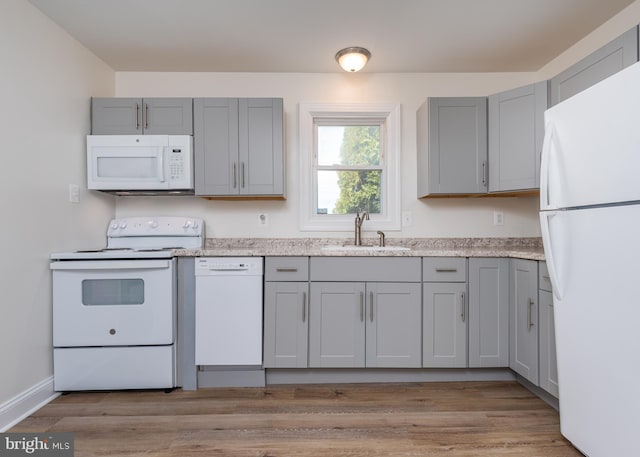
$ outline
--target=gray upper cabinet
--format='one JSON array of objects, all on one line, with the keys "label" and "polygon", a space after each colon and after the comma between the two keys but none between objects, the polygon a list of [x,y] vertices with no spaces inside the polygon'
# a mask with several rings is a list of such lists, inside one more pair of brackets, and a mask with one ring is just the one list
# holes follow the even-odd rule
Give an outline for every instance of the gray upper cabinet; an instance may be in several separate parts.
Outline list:
[{"label": "gray upper cabinet", "polygon": [[490,96],[488,101],[489,119],[489,192],[513,191],[539,188],[540,161],[544,132],[544,112],[548,106],[548,83],[545,81]]},{"label": "gray upper cabinet", "polygon": [[457,194],[473,194],[486,193],[488,189],[487,150],[487,97],[457,97],[455,98],[429,98],[417,111],[418,184],[418,197]]},{"label": "gray upper cabinet", "polygon": [[98,135],[125,134],[150,134],[193,135],[193,111],[191,98],[92,98],[91,107],[91,114],[92,134]]},{"label": "gray upper cabinet", "polygon": [[284,196],[284,135],[283,131],[284,117],[282,99],[258,98],[253,99],[197,98],[194,103],[195,184],[195,194],[203,196],[269,196],[280,197]]},{"label": "gray upper cabinet", "polygon": [[511,259],[510,278],[510,305],[510,368],[537,386],[539,381],[538,342],[538,261],[516,259]]},{"label": "gray upper cabinet", "polygon": [[554,105],[574,95],[630,65],[638,61],[638,28],[634,27],[617,38],[551,79],[550,90],[551,99],[550,104]]},{"label": "gray upper cabinet", "polygon": [[469,258],[469,368],[509,367],[509,259],[503,258]]}]

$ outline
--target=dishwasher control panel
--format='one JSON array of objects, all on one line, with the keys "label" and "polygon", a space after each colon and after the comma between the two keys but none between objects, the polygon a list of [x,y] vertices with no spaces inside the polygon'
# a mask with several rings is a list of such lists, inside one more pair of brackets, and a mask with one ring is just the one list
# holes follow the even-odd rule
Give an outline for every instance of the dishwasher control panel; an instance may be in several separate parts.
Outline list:
[{"label": "dishwasher control panel", "polygon": [[263,275],[263,257],[202,257],[196,259],[195,272],[196,276],[223,275]]}]

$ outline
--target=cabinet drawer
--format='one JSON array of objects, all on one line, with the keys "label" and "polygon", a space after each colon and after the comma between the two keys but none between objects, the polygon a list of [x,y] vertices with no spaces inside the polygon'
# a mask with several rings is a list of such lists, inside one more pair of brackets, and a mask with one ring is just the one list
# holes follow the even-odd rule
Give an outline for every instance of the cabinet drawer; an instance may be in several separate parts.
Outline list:
[{"label": "cabinet drawer", "polygon": [[538,278],[539,285],[539,289],[547,291],[552,292],[552,287],[548,270],[546,262],[540,261],[539,264],[539,280]]},{"label": "cabinet drawer", "polygon": [[420,282],[420,258],[394,257],[311,257],[310,264],[310,275],[311,281],[330,281],[339,282],[343,281],[380,282]]},{"label": "cabinet drawer", "polygon": [[309,278],[308,257],[266,257],[265,262],[265,281],[308,281]]},{"label": "cabinet drawer", "polygon": [[466,282],[467,278],[467,259],[462,257],[427,257],[423,259],[423,281],[428,282]]}]

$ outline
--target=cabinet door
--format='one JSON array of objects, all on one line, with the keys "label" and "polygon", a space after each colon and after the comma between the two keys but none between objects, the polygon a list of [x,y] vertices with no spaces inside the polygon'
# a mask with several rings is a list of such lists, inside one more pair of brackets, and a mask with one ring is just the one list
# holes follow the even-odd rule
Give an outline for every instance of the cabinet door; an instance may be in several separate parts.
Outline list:
[{"label": "cabinet door", "polygon": [[366,283],[366,367],[402,368],[421,368],[421,316],[420,283]]},{"label": "cabinet door", "polygon": [[284,195],[284,189],[283,104],[283,99],[239,99],[239,194],[258,195]]},{"label": "cabinet door", "polygon": [[265,282],[264,312],[264,368],[307,368],[308,330],[308,282]]},{"label": "cabinet door", "polygon": [[309,352],[309,366],[313,368],[356,368],[365,366],[365,283],[337,283],[327,282],[325,283],[311,283],[310,287],[311,297],[310,305]]},{"label": "cabinet door", "polygon": [[469,263],[469,367],[473,368],[488,367],[509,367],[509,259],[501,258],[470,258]]},{"label": "cabinet door", "polygon": [[538,83],[493,95],[489,97],[489,192],[495,192],[539,188],[540,157],[544,135],[544,112],[547,108],[547,81]]},{"label": "cabinet door", "polygon": [[145,134],[193,135],[193,107],[191,98],[146,98],[142,100],[143,118],[143,130]]},{"label": "cabinet door", "polygon": [[91,134],[98,135],[127,134],[143,134],[142,111],[142,98],[112,98],[92,98],[91,103]]},{"label": "cabinet door", "polygon": [[539,333],[540,341],[539,348],[540,352],[539,356],[540,368],[540,386],[555,397],[559,397],[555,336],[554,313],[552,293],[541,289],[539,292],[539,316],[540,326]]},{"label": "cabinet door", "polygon": [[424,283],[423,288],[423,367],[457,367],[467,367],[467,334],[466,283]]},{"label": "cabinet door", "polygon": [[550,85],[551,105],[554,105],[576,94],[638,61],[638,29],[635,27],[551,79]]},{"label": "cabinet door", "polygon": [[511,305],[510,332],[511,343],[510,352],[510,368],[534,384],[538,385],[538,306],[537,300],[538,294],[538,287],[537,282],[538,274],[536,261],[517,259],[511,259],[510,278],[510,301]]},{"label": "cabinet door", "polygon": [[422,106],[417,112],[418,132],[418,197],[434,194],[470,194],[487,192],[487,97],[469,98],[429,98],[427,104]]},{"label": "cabinet door", "polygon": [[194,100],[195,191],[195,195],[237,195],[239,191],[238,136],[238,100],[226,98],[200,98]]}]

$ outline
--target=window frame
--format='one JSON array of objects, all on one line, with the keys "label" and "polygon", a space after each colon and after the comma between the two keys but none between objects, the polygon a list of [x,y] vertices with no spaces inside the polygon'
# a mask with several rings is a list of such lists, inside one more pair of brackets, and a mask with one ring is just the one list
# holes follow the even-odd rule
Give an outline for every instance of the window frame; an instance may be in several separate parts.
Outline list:
[{"label": "window frame", "polygon": [[299,107],[300,199],[300,231],[354,231],[354,215],[317,214],[317,161],[315,157],[317,150],[316,125],[338,120],[345,121],[345,126],[349,123],[368,122],[383,120],[380,124],[381,130],[381,160],[383,167],[381,187],[381,214],[372,214],[364,226],[365,230],[401,230],[400,153],[401,126],[400,121],[400,104],[376,103],[349,104],[337,103],[300,103]]}]

